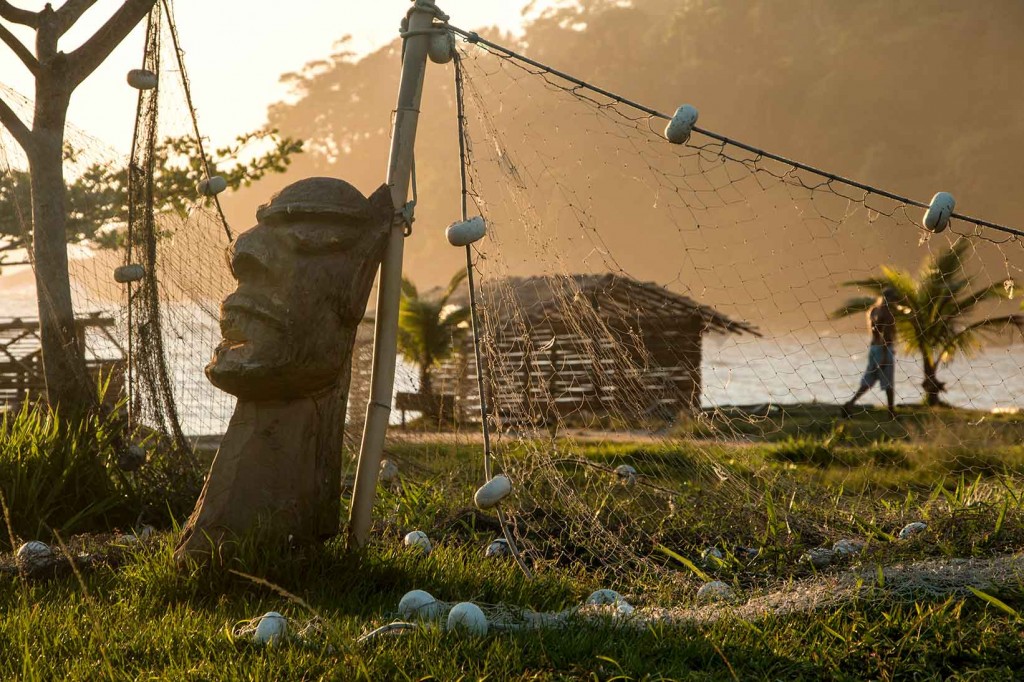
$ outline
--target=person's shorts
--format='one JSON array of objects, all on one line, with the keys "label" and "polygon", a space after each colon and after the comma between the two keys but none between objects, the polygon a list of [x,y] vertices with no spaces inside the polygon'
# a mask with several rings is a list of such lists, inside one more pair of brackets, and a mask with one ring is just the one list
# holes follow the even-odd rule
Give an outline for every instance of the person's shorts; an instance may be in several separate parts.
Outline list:
[{"label": "person's shorts", "polygon": [[862,388],[869,388],[878,382],[883,390],[888,390],[894,388],[894,376],[895,360],[893,350],[885,346],[870,346],[869,351],[867,368],[860,383]]}]

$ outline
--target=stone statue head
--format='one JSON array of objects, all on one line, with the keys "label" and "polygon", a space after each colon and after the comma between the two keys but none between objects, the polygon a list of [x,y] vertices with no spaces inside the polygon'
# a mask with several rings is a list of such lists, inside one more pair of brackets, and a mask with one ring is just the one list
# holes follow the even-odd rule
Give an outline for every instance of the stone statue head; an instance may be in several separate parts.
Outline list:
[{"label": "stone statue head", "polygon": [[216,387],[245,400],[287,400],[316,394],[337,386],[342,373],[344,360],[348,358],[389,233],[394,211],[389,189],[384,185],[368,199],[350,184],[338,179],[318,177],[302,180],[283,189],[257,211],[257,225],[240,235],[227,250],[228,263],[238,288],[222,302],[220,323],[222,339],[205,371],[209,379]]}]

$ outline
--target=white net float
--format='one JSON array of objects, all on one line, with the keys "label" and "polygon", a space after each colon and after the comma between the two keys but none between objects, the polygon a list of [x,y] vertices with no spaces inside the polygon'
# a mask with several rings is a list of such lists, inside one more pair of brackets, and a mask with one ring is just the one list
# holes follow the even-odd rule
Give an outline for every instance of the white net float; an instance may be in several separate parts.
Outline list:
[{"label": "white net float", "polygon": [[227,186],[227,181],[221,176],[213,176],[201,181],[197,186],[197,193],[203,196],[211,197],[217,195],[226,190]]},{"label": "white net float", "polygon": [[435,33],[430,36],[430,41],[428,47],[428,55],[431,61],[438,64],[444,64],[450,62],[453,58],[455,51],[455,39],[452,33],[446,31],[442,33]]},{"label": "white net float", "polygon": [[421,551],[425,555],[430,553],[432,549],[432,544],[427,535],[422,531],[417,530],[409,533],[404,536],[403,541],[404,546]]},{"label": "white net float", "polygon": [[738,558],[749,561],[753,561],[759,557],[761,550],[755,547],[737,547],[735,554]]},{"label": "white net float", "polygon": [[447,238],[450,244],[457,247],[464,247],[474,243],[486,235],[486,224],[482,216],[477,216],[468,220],[456,222],[452,224],[447,228],[446,233]]},{"label": "white net float", "polygon": [[927,523],[918,521],[908,524],[901,529],[898,535],[899,539],[908,539],[921,533],[927,529]]},{"label": "white net float", "polygon": [[841,539],[834,544],[832,550],[836,554],[846,556],[858,554],[862,551],[865,545],[864,541],[857,539]]},{"label": "white net float", "polygon": [[637,470],[632,466],[627,464],[623,464],[615,467],[615,473],[620,480],[622,482],[628,485],[635,483],[637,479]]},{"label": "white net float", "polygon": [[702,551],[701,558],[702,562],[706,565],[713,565],[722,562],[724,559],[724,555],[722,551],[716,547],[710,547]]},{"label": "white net float", "polygon": [[128,84],[133,88],[140,90],[151,90],[156,88],[158,83],[158,77],[154,72],[143,69],[133,69],[128,72],[127,77]]},{"label": "white net float", "polygon": [[488,545],[485,551],[485,557],[490,558],[503,558],[511,555],[511,550],[508,541],[504,538],[497,538]]},{"label": "white net float", "polygon": [[664,135],[669,142],[675,144],[683,144],[687,142],[698,119],[699,113],[696,108],[688,104],[684,104],[678,108],[670,121],[665,128]]},{"label": "white net float", "polygon": [[955,208],[955,198],[950,193],[944,192],[939,192],[934,195],[926,212],[922,220],[923,227],[928,230],[934,233],[939,233],[947,228],[950,218]]},{"label": "white net float", "polygon": [[114,281],[122,284],[136,282],[142,280],[145,275],[145,268],[140,264],[129,264],[115,268],[114,273]]},{"label": "white net float", "polygon": [[711,581],[701,586],[698,591],[696,597],[699,602],[731,602],[736,600],[736,595],[732,587],[721,581]]},{"label": "white net float", "polygon": [[826,548],[815,548],[806,552],[800,557],[799,562],[809,564],[813,567],[819,569],[828,567],[833,561],[835,557],[833,550]]},{"label": "white net float", "polygon": [[607,589],[599,589],[590,594],[586,600],[586,605],[592,606],[615,605],[626,601],[622,595],[615,590]]},{"label": "white net float", "polygon": [[47,564],[53,556],[53,551],[47,544],[40,541],[30,541],[20,546],[16,553],[16,562],[20,567],[29,569],[38,568]]},{"label": "white net float", "polygon": [[463,630],[472,635],[479,636],[487,635],[488,623],[486,615],[477,605],[470,602],[462,602],[455,605],[448,614],[447,627],[448,631],[457,630]]},{"label": "white net float", "polygon": [[263,615],[260,619],[253,636],[253,641],[259,644],[273,646],[282,642],[287,637],[287,621],[285,617],[279,613],[271,611]]},{"label": "white net float", "polygon": [[438,616],[443,606],[429,593],[423,590],[412,590],[404,595],[401,599],[398,606],[398,611],[403,618],[410,619],[415,618],[428,619],[432,619]]},{"label": "white net float", "polygon": [[510,479],[506,476],[501,474],[492,478],[477,490],[474,496],[474,502],[478,508],[483,510],[493,508],[512,492],[512,485]]},{"label": "white net float", "polygon": [[398,477],[398,468],[395,463],[387,459],[382,459],[380,465],[378,480],[385,485],[390,484],[396,481]]}]

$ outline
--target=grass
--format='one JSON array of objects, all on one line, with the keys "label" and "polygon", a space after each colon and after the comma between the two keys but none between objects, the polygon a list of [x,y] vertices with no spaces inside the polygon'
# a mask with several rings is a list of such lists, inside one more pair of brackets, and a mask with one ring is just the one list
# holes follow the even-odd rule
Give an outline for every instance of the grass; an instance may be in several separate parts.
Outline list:
[{"label": "grass", "polygon": [[[1024,663],[1024,587],[1015,579],[978,593],[920,594],[910,600],[880,591],[811,612],[769,613],[751,620],[729,617],[628,630],[605,623],[473,638],[431,627],[361,645],[358,636],[394,618],[401,594],[418,587],[448,602],[467,600],[554,612],[579,605],[593,589],[613,586],[639,607],[690,606],[703,579],[723,579],[746,596],[787,590],[802,580],[820,581],[818,570],[796,560],[805,551],[850,536],[869,540],[864,552],[824,571],[827,577],[852,568],[873,575],[877,567],[930,559],[1005,557],[1024,545],[1024,452],[1017,438],[1022,420],[1000,419],[992,425],[966,414],[926,427],[909,420],[894,427],[869,410],[849,422],[811,428],[813,405],[806,414],[774,414],[759,425],[764,433],[658,442],[501,441],[495,453],[505,471],[536,474],[536,489],[542,497],[551,471],[570,481],[588,512],[639,555],[646,556],[646,571],[622,564],[602,565],[576,543],[592,521],[569,509],[532,507],[530,497],[521,498],[514,520],[556,548],[533,563],[535,577],[527,580],[510,560],[484,560],[483,549],[498,531],[495,516],[473,509],[470,499],[482,476],[479,444],[417,439],[389,444],[387,456],[400,465],[401,484],[379,491],[373,543],[360,556],[346,553],[339,538],[317,547],[296,548],[245,541],[228,564],[182,570],[172,562],[173,533],[165,532],[151,543],[129,547],[123,558],[82,573],[39,582],[0,572],[0,679],[602,679],[965,679],[1014,679]],[[262,648],[231,634],[236,625],[270,610],[283,612],[297,627],[315,618],[323,625],[317,633],[279,648]],[[437,547],[428,558],[402,549],[401,536],[412,528],[426,530]],[[900,527],[915,519],[928,521],[928,531],[910,542],[894,539]],[[634,464],[642,479],[632,487],[613,481],[618,464]],[[700,553],[711,545],[725,550],[723,562],[703,562]],[[551,469],[531,469],[539,452],[550,458]],[[740,553],[741,546],[761,550],[755,561]]]},{"label": "grass", "polygon": [[[606,625],[471,638],[429,627],[405,636],[359,646],[354,640],[372,625],[386,621],[406,588],[417,585],[446,600],[504,601],[543,610],[578,604],[593,586],[584,576],[548,574],[529,582],[507,563],[482,563],[478,553],[446,548],[427,558],[413,557],[386,543],[372,547],[363,557],[347,556],[335,542],[316,552],[269,561],[276,583],[302,598],[311,609],[234,574],[182,573],[172,568],[168,540],[137,550],[121,568],[100,570],[81,579],[34,585],[12,580],[0,583],[0,600],[6,617],[0,621],[0,674],[6,679],[425,679],[682,679],[877,679],[945,677],[952,679],[1011,679],[1024,661],[1024,647],[1017,618],[978,596],[902,604],[867,600],[808,615],[769,616],[752,624],[727,618],[716,623],[653,627],[635,632]],[[314,611],[331,626],[309,640],[267,650],[228,635],[234,624],[270,610],[282,611],[294,624],[310,620]],[[1014,610],[1024,606],[1020,599],[1006,596],[1002,603]],[[640,604],[644,595],[629,595]]]},{"label": "grass", "polygon": [[[110,410],[66,420],[56,409],[26,403],[17,412],[4,412],[0,419],[0,500],[10,533],[0,533],[0,550],[26,539],[53,540],[55,529],[67,535],[79,532],[138,527],[148,523],[167,524],[171,516],[187,513],[198,493],[201,477],[189,458],[183,458],[152,436],[125,437],[121,404]],[[118,462],[131,443],[143,442],[149,460],[147,465],[135,471],[122,470]]]}]

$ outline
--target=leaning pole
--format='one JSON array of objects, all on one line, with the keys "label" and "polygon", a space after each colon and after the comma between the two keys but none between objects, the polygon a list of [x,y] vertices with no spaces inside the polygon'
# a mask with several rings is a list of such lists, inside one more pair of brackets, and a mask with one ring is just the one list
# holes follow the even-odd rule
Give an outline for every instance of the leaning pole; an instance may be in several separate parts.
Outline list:
[{"label": "leaning pole", "polygon": [[372,510],[382,452],[390,418],[396,366],[398,325],[404,248],[407,223],[402,217],[407,202],[413,165],[414,149],[432,23],[436,13],[435,0],[417,0],[409,13],[404,40],[402,71],[395,114],[386,182],[390,188],[396,216],[380,268],[376,311],[371,388],[350,510],[348,544],[350,548],[359,548],[367,542],[372,519]]}]

